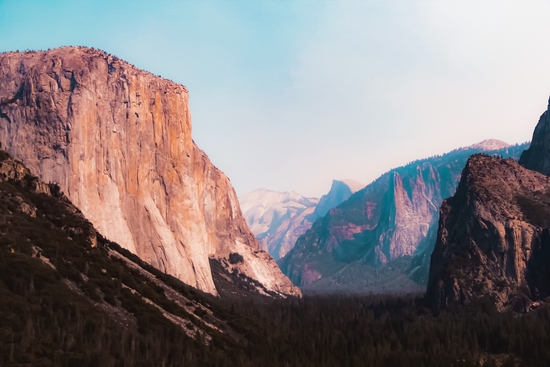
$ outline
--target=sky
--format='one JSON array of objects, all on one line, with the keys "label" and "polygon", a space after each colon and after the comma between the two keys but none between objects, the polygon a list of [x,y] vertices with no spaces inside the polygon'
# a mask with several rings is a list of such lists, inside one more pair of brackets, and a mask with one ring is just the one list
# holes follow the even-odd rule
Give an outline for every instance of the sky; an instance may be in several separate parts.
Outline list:
[{"label": "sky", "polygon": [[492,138],[513,144],[530,140],[539,116],[546,110],[550,93],[549,1],[493,1],[387,0],[339,1],[183,0],[179,1],[67,0],[0,0],[0,51],[53,48],[68,45],[82,45],[102,49],[146,70],[185,85],[189,89],[194,141],[230,179],[239,196],[259,187],[280,191],[295,191],[305,196],[321,196],[329,190],[332,179],[350,178],[368,184],[384,172],[412,161]]}]

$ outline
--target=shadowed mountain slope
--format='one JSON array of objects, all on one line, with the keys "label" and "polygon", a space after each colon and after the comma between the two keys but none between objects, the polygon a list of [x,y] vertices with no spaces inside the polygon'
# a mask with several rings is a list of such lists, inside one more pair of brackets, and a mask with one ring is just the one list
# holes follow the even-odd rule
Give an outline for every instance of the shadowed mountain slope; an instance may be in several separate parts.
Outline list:
[{"label": "shadowed mountain slope", "polygon": [[458,303],[467,303],[477,298],[489,297],[499,310],[513,309],[517,311],[526,311],[550,295],[550,204],[550,177],[527,169],[513,160],[479,155],[470,158],[463,172],[461,182],[455,195],[442,203],[437,240],[431,261],[426,297],[432,305],[439,308]]},{"label": "shadowed mountain slope", "polygon": [[437,241],[431,259],[426,297],[433,307],[442,308],[456,303],[464,304],[481,297],[489,297],[499,310],[529,311],[550,296],[550,180],[550,152],[549,148],[550,124],[548,110],[542,114],[534,131],[531,146],[522,153],[519,163],[512,160],[478,155],[471,157],[465,168],[456,194],[442,203]]}]

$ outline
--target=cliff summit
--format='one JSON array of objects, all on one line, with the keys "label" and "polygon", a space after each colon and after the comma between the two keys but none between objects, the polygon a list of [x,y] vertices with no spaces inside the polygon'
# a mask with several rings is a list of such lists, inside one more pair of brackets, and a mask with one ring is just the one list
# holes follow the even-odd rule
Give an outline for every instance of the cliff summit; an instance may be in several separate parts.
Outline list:
[{"label": "cliff summit", "polygon": [[[141,70],[113,56],[98,50],[82,47],[66,47],[43,52],[0,53],[0,140],[8,152],[22,161],[45,182],[56,182],[71,200],[102,234],[133,252],[156,267],[206,292],[217,294],[210,265],[212,259],[227,265],[228,269],[257,280],[268,290],[281,294],[299,294],[299,290],[280,272],[272,258],[260,250],[242,215],[236,195],[228,179],[193,142],[187,89],[183,86]],[[244,259],[237,264],[229,264],[229,255],[239,253]]]}]

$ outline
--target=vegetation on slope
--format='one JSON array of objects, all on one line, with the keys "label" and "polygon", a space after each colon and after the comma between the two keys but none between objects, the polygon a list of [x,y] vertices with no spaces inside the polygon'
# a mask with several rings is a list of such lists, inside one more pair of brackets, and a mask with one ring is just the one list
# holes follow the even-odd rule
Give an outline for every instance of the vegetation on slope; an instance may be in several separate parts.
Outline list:
[{"label": "vegetation on slope", "polygon": [[[243,295],[242,291],[230,289],[225,293],[239,298],[215,298],[194,289],[142,262],[139,258],[97,234],[91,225],[54,186],[49,186],[49,193],[38,193],[36,179],[27,173],[23,179],[6,179],[0,183],[0,354],[1,366],[329,366],[513,366],[520,362],[522,366],[546,366],[550,364],[550,309],[544,308],[526,315],[499,314],[492,305],[485,302],[436,314],[426,308],[421,297],[345,296],[292,298],[276,300]],[[0,173],[12,159],[0,153]],[[184,327],[173,320],[183,320]]]},{"label": "vegetation on slope", "polygon": [[[0,182],[0,330],[0,365],[65,366],[180,366],[201,365],[202,356],[207,353],[213,361],[228,348],[237,347],[241,337],[216,316],[218,310],[214,304],[209,303],[206,295],[155,269],[95,232],[92,226],[68,200],[51,185],[49,194],[34,190],[37,179],[27,173],[23,179],[10,179]],[[2,153],[2,170],[8,177],[16,175],[15,171],[25,169]],[[220,347],[210,351],[208,345]]]}]

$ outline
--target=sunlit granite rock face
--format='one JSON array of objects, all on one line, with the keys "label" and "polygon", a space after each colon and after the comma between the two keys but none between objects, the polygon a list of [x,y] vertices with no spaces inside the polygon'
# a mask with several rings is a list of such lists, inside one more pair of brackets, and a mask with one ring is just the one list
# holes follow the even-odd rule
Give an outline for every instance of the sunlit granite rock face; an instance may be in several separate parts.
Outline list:
[{"label": "sunlit granite rock face", "polygon": [[45,182],[57,182],[65,193],[101,233],[157,267],[206,292],[217,294],[208,258],[227,259],[232,252],[242,254],[244,261],[231,268],[261,282],[266,289],[283,294],[299,294],[299,290],[282,274],[271,257],[260,250],[242,215],[236,195],[228,179],[193,142],[187,89],[183,86],[138,69],[120,59],[97,50],[81,47],[67,47],[45,52],[13,53],[0,54],[0,140],[8,152],[23,162]]}]

